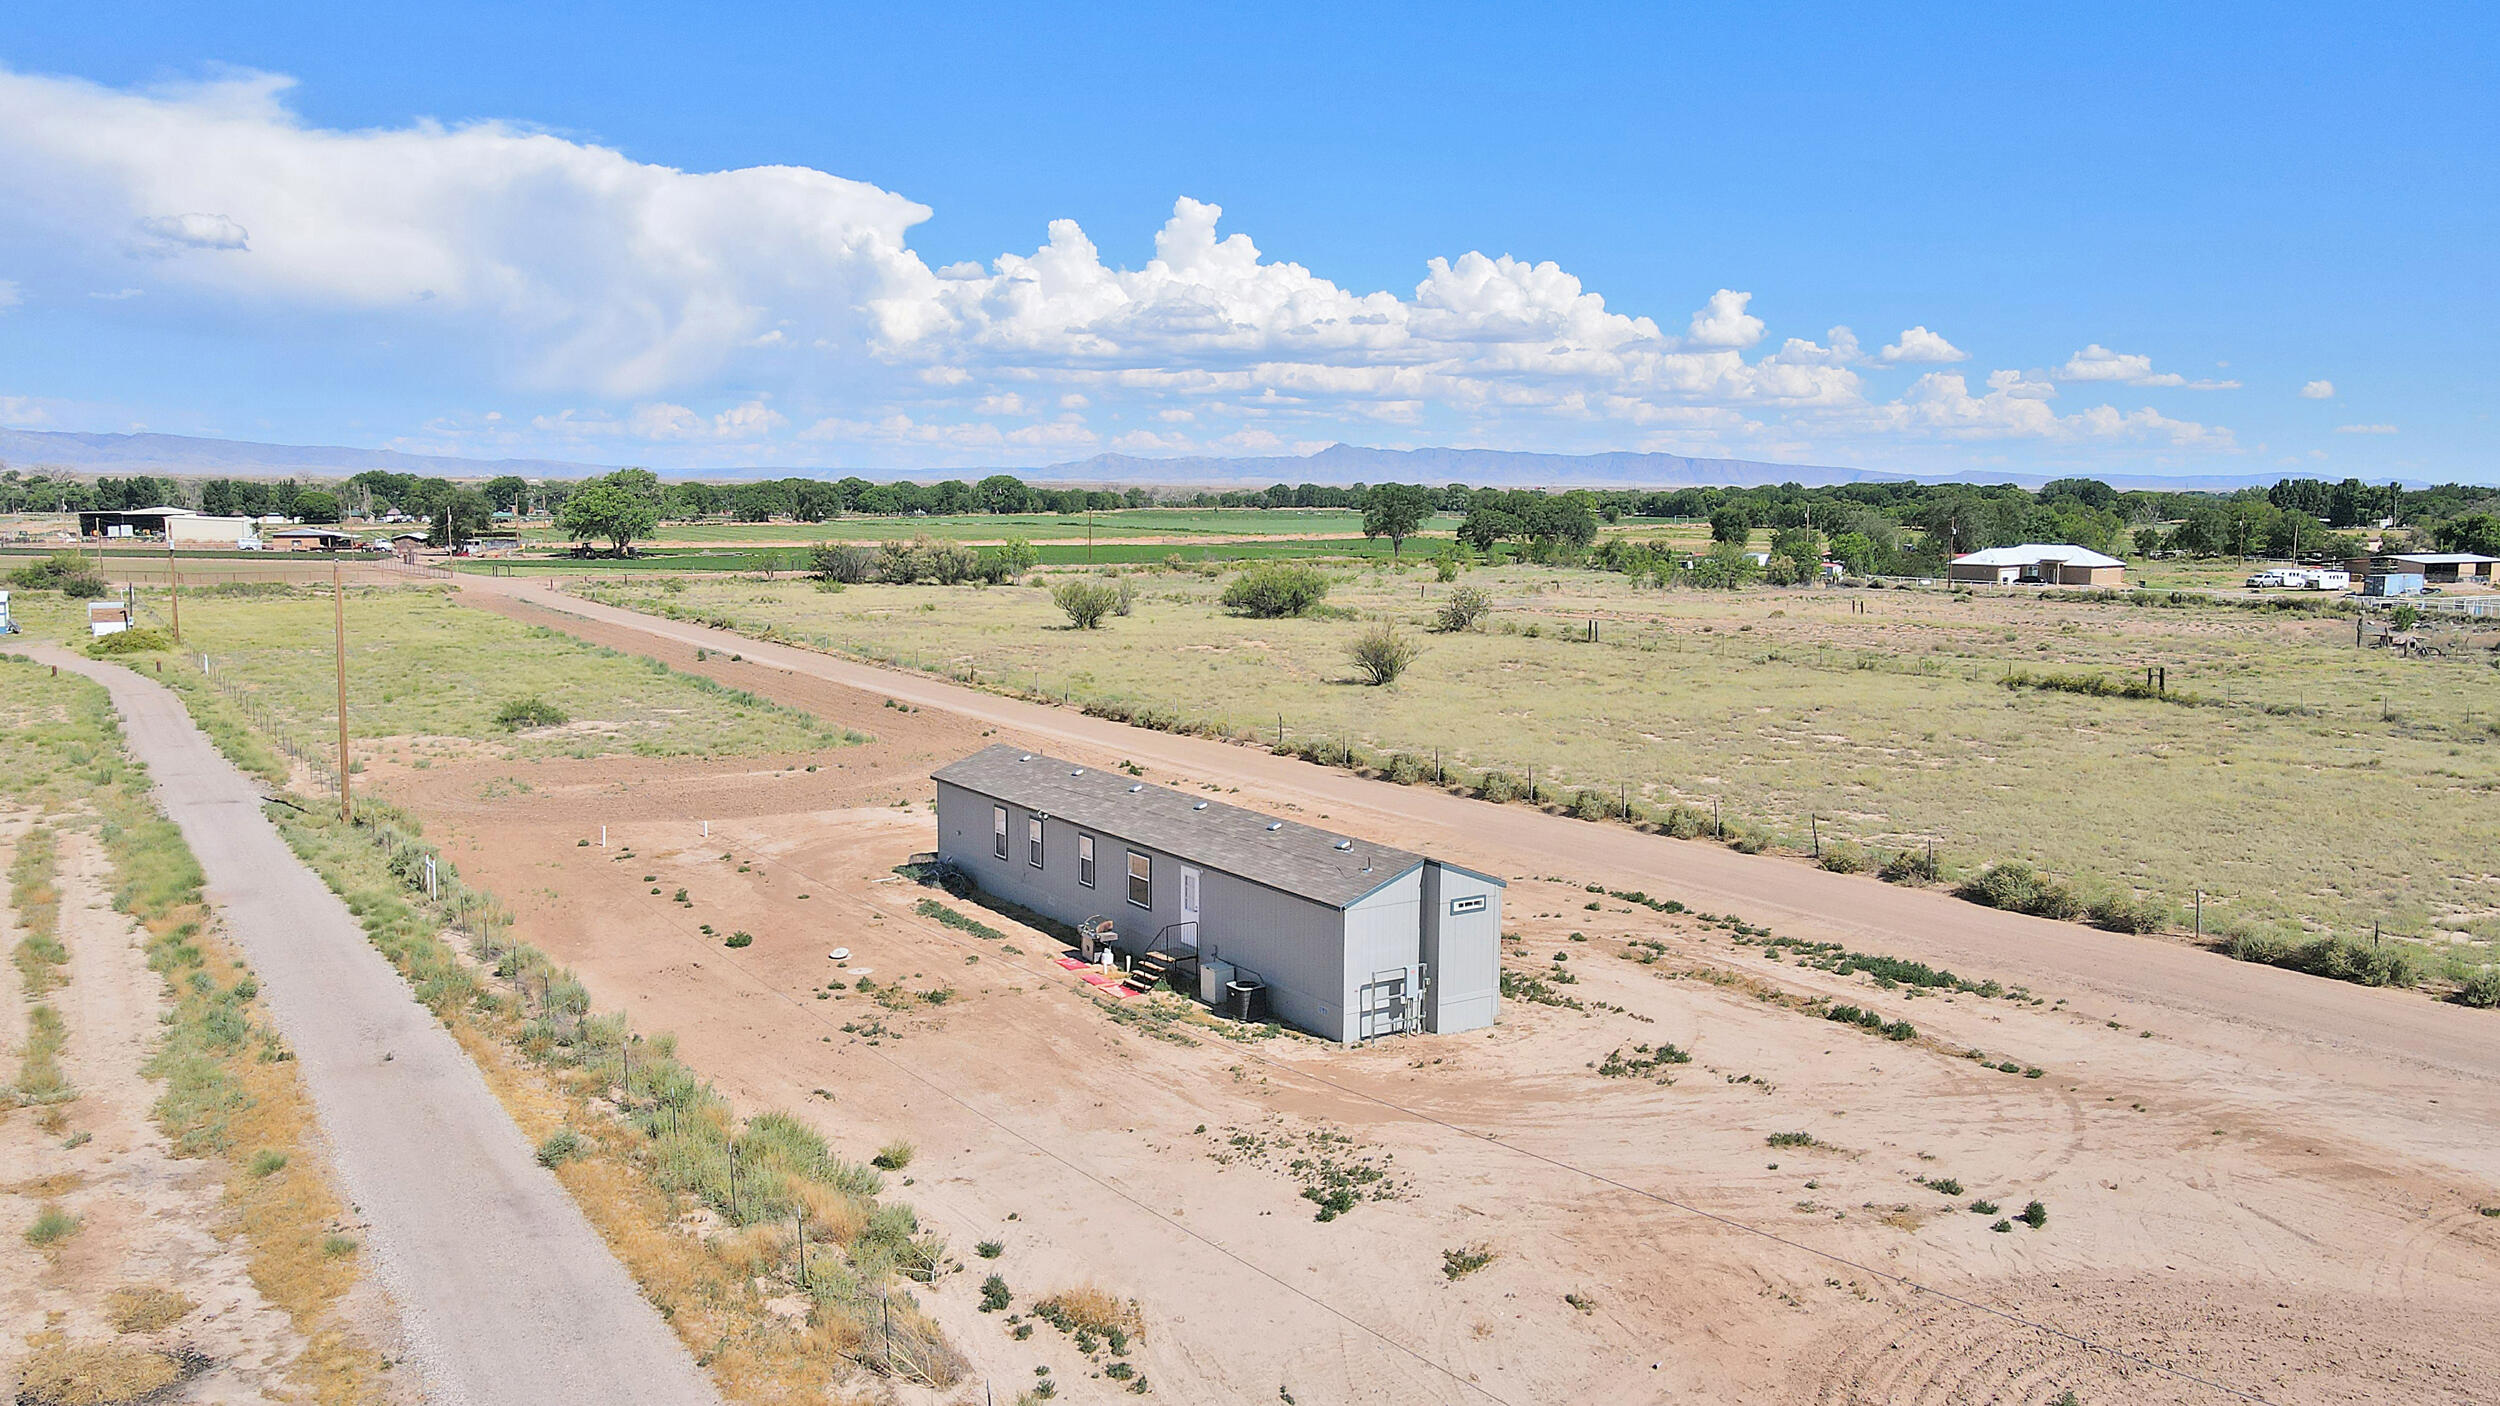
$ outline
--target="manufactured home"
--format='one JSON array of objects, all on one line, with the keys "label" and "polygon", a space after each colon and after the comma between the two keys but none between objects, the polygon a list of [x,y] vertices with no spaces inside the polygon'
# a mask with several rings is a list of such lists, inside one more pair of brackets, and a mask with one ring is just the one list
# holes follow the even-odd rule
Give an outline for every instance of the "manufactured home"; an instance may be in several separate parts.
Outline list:
[{"label": "manufactured home", "polygon": [[1456,865],[1080,764],[1001,745],[991,747],[935,771],[939,858],[982,891],[1065,924],[1103,932],[1100,941],[1129,958],[1169,963],[1175,986],[1220,996],[1219,985],[1258,992],[1278,1019],[1345,1044],[1402,1032],[1450,1033],[1490,1026],[1498,1013],[1503,880]]}]

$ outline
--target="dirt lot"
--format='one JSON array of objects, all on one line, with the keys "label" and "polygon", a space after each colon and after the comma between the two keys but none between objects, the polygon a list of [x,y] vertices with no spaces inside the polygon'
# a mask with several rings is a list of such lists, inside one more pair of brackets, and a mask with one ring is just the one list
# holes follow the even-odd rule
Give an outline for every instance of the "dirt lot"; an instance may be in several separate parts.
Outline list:
[{"label": "dirt lot", "polygon": [[[1133,1357],[1164,1401],[2039,1402],[2481,1400],[2500,1375],[2485,1316],[2500,1281],[2499,1100],[2488,1072],[2441,1051],[2332,1037],[2097,987],[1917,996],[1770,955],[1759,932],[1593,896],[1605,847],[1567,873],[1508,846],[1499,810],[1472,833],[1208,768],[1163,765],[1138,734],[1151,779],[1242,788],[1241,799],[1438,850],[1512,878],[1509,967],[1558,1003],[1512,1000],[1494,1032],[1339,1049],[1292,1037],[1242,1041],[1166,1006],[1111,1008],[1050,962],[1050,939],[965,904],[1000,940],[930,922],[892,867],[933,841],[925,772],[991,738],[1050,746],[1101,766],[1121,751],[745,664],[670,659],[877,738],[836,752],[771,759],[377,761],[365,784],[416,809],[466,873],[516,908],[520,926],[644,1029],[677,1031],[689,1061],[753,1104],[803,1108],[849,1156],[899,1136],[918,1144],[908,1194],[969,1265],[929,1298],[1001,1399],[1048,1365],[1068,1400],[1119,1396],[1049,1327],[1023,1340],[974,1307],[979,1276],[995,1269],[1016,1303],[1087,1280],[1138,1302],[1148,1329]],[[1822,994],[1916,1025],[1916,1038],[1895,1042],[1799,1007]],[[2407,1021],[2429,1005],[2412,994],[2335,989],[2322,998]],[[2307,979],[2190,954],[2258,998]],[[1876,929],[1850,945],[1931,960],[1917,933]],[[1322,1223],[1304,1190],[1358,1188],[1354,1209]],[[569,629],[624,647],[653,640],[578,622]]]}]

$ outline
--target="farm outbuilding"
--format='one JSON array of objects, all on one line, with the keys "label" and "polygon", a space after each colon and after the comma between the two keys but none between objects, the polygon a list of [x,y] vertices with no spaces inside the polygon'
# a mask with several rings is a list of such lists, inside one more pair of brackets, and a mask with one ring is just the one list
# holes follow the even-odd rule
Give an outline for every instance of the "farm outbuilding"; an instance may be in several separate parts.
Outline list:
[{"label": "farm outbuilding", "polygon": [[302,527],[283,530],[268,534],[267,540],[275,544],[278,549],[292,551],[342,551],[354,548],[358,540],[353,534],[335,529],[316,527]]},{"label": "farm outbuilding", "polygon": [[1214,995],[1210,973],[1261,989],[1268,1009],[1293,1026],[1346,1043],[1413,1030],[1448,1033],[1490,1026],[1497,1016],[1503,881],[1456,865],[1002,744],[935,771],[939,858],[984,892],[1080,929],[1108,919],[1108,945],[1131,958],[1171,964],[1175,985]]},{"label": "farm outbuilding", "polygon": [[2472,553],[2449,552],[2396,554],[2387,557],[2378,569],[2397,574],[2419,575],[2429,584],[2492,583],[2495,579],[2495,567],[2500,567],[2500,558]]},{"label": "farm outbuilding", "polygon": [[1980,550],[1953,558],[1947,569],[1950,581],[2008,585],[2016,584],[2115,587],[2123,584],[2124,562],[2102,553],[2068,544],[2029,544]]}]

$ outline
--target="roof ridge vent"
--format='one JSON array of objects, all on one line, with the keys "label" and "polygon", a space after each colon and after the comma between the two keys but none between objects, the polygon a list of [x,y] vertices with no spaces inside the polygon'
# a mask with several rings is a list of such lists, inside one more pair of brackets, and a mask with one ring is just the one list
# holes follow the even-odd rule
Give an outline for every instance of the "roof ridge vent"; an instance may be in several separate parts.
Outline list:
[{"label": "roof ridge vent", "polygon": [[1133,794],[1142,792],[1145,788],[1142,782],[1128,786],[1128,791]]},{"label": "roof ridge vent", "polygon": [[1036,759],[1031,753],[1020,754],[1019,761],[1028,763]]},{"label": "roof ridge vent", "polygon": [[1264,828],[1271,833],[1282,830],[1283,822],[1279,821],[1272,821]]},{"label": "roof ridge vent", "polygon": [[1336,840],[1333,847],[1340,851],[1350,851],[1353,845],[1352,839],[1340,839]]},{"label": "roof ridge vent", "polygon": [[1198,800],[1193,805],[1193,811],[1204,811],[1208,809],[1209,803],[1203,800]]}]

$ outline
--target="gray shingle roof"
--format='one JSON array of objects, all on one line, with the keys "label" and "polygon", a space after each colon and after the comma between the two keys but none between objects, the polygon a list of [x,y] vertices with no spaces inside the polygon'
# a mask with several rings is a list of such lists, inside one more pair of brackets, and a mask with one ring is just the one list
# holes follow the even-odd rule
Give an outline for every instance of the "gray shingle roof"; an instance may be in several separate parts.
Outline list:
[{"label": "gray shingle roof", "polygon": [[932,778],[1114,838],[1121,839],[1333,907],[1344,908],[1421,863],[1423,856],[1158,786],[1140,783],[1116,771],[1105,771],[998,744],[936,770]]}]

